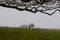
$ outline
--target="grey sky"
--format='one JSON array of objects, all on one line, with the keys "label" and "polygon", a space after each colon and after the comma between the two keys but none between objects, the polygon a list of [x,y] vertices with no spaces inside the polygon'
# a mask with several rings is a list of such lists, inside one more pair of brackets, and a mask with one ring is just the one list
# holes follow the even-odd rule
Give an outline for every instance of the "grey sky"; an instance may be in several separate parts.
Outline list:
[{"label": "grey sky", "polygon": [[58,12],[57,11],[54,15],[50,16],[46,15],[47,14],[43,14],[39,12],[35,14],[31,13],[32,12],[23,11],[19,11],[15,9],[9,8],[0,7],[0,26],[12,26],[10,27],[14,26],[12,27],[16,26],[14,27],[18,26],[17,27],[20,25],[24,24],[28,24],[32,22],[35,24],[35,27],[44,28],[59,28],[60,30],[60,13]]}]

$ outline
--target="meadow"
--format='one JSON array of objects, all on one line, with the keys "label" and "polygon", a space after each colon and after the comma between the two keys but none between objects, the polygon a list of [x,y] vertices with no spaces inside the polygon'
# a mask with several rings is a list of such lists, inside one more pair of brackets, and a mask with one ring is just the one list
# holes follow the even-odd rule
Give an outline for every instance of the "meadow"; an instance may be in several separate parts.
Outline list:
[{"label": "meadow", "polygon": [[6,27],[0,27],[0,40],[60,40],[60,30],[56,29],[58,30],[53,30],[55,29],[51,30],[53,29],[46,29],[34,28],[30,29],[24,28],[18,28]]}]

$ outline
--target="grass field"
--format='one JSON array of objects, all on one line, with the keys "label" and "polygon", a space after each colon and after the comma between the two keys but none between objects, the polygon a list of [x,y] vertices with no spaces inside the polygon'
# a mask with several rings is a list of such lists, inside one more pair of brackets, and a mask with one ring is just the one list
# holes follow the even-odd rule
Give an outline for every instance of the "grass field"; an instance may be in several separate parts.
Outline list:
[{"label": "grass field", "polygon": [[0,27],[0,40],[60,40],[60,31],[58,30],[54,30],[42,29],[34,28],[36,29],[28,29],[16,28],[3,27]]}]

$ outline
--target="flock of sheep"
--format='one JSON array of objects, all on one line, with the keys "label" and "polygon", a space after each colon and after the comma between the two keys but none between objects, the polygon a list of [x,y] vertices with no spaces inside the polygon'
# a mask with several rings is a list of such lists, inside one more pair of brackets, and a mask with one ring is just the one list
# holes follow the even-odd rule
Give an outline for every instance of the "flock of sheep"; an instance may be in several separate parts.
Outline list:
[{"label": "flock of sheep", "polygon": [[27,25],[23,24],[25,25],[20,25],[20,28],[34,28],[34,24],[32,23],[31,23]]}]

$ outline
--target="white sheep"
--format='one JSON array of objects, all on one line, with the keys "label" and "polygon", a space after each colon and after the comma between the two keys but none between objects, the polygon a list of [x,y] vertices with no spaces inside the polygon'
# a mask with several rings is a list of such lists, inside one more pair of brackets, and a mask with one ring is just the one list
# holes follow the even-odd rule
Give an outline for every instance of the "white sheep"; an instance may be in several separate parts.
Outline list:
[{"label": "white sheep", "polygon": [[29,28],[33,28],[34,27],[34,23],[30,23],[28,24]]},{"label": "white sheep", "polygon": [[27,25],[23,24],[25,25],[20,25],[20,28],[33,28],[34,26],[34,24],[32,23],[30,23]]},{"label": "white sheep", "polygon": [[20,28],[29,28],[28,25],[22,24],[24,25],[20,25]]}]

